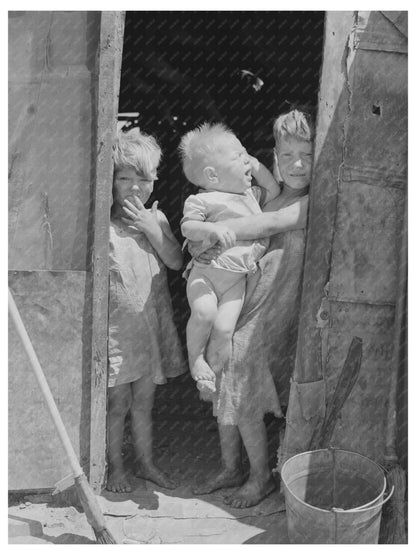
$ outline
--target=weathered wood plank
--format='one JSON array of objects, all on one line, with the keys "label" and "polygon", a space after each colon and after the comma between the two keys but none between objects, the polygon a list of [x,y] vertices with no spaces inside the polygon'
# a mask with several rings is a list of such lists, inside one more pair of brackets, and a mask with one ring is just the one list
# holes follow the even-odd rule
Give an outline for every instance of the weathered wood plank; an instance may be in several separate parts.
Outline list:
[{"label": "weathered wood plank", "polygon": [[[90,207],[91,151],[91,52],[94,48],[96,15],[85,12],[33,12],[10,19],[9,30],[11,47],[9,51],[9,97],[10,101],[9,162],[10,217],[9,222],[9,267],[13,269],[52,269],[85,270],[87,265],[88,222]],[[65,48],[61,43],[71,44],[71,48]]]},{"label": "weathered wood plank", "polygon": [[[88,335],[85,343],[85,329],[87,323],[84,317],[86,286],[86,272],[13,271],[9,273],[9,285],[45,375],[74,448],[81,462],[85,464],[89,457],[89,430],[85,424],[89,418],[89,367],[83,363],[89,349]],[[12,323],[9,324],[9,490],[16,490],[52,488],[57,481],[72,472],[26,355]]]},{"label": "weathered wood plank", "polygon": [[93,279],[92,306],[92,355],[91,378],[91,437],[89,479],[94,489],[99,490],[103,484],[105,469],[107,364],[108,306],[108,265],[109,231],[113,167],[112,148],[116,129],[124,28],[124,13],[103,11],[101,15],[100,48],[96,70],[98,78],[97,90],[96,151],[95,183],[93,197],[94,230],[93,235],[92,265]]},{"label": "weathered wood plank", "polygon": [[[316,386],[323,383],[327,404],[335,390],[351,340],[355,335],[363,341],[363,352],[359,378],[341,412],[331,442],[332,447],[355,450],[381,463],[384,457],[386,410],[393,358],[395,326],[400,325],[394,318],[397,295],[398,255],[402,233],[407,166],[407,72],[406,41],[397,28],[379,12],[327,12],[324,55],[319,107],[316,152],[312,191],[296,364],[294,377],[299,395],[293,395],[293,407],[289,401],[288,419],[289,432],[284,445],[288,453],[295,445],[298,452],[308,448],[308,438],[316,425],[316,418],[306,418],[314,401],[322,399],[322,389]],[[319,406],[315,407],[314,417],[319,415]]]},{"label": "weathered wood plank", "polygon": [[329,278],[332,250],[332,245],[337,206],[338,186],[340,170],[343,160],[344,127],[349,98],[349,93],[346,81],[346,66],[343,62],[347,47],[347,39],[354,24],[354,12],[327,12],[326,16],[323,61],[319,98],[315,151],[314,174],[310,195],[310,212],[304,270],[304,275],[294,379],[299,382],[309,382],[320,379],[323,374],[321,355],[321,331],[316,326],[316,319],[321,300],[325,295],[324,288]]}]

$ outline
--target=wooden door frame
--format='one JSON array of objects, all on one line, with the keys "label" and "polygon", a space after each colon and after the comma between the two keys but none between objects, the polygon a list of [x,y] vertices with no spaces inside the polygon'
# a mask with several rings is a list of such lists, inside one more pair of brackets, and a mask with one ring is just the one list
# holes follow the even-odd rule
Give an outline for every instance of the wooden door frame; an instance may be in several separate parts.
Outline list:
[{"label": "wooden door frame", "polygon": [[112,201],[113,161],[113,146],[116,130],[124,32],[125,12],[101,11],[100,36],[95,75],[95,157],[92,202],[92,232],[93,236],[91,260],[92,298],[91,377],[90,434],[90,451],[89,480],[95,492],[99,492],[104,482],[106,463],[106,417],[107,395],[107,355],[108,333],[108,265],[110,212]]}]

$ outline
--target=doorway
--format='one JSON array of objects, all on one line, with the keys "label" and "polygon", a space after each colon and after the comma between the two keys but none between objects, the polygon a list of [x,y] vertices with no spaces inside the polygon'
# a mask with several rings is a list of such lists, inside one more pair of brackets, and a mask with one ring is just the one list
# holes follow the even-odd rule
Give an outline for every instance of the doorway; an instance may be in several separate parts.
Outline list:
[{"label": "doorway", "polygon": [[[313,112],[317,103],[323,43],[324,12],[126,12],[119,106],[119,112],[139,112],[138,124],[143,131],[156,137],[163,151],[158,180],[148,206],[157,198],[161,210],[165,213],[179,242],[183,242],[179,228],[184,200],[191,190],[182,172],[177,148],[182,135],[204,121],[223,122],[234,131],[248,151],[270,168],[273,143],[272,122],[277,115],[295,105],[307,106]],[[220,457],[216,427],[210,405],[199,400],[195,384],[188,373],[157,389],[154,408],[155,455],[172,466],[183,465],[183,453],[196,458],[202,447],[209,450],[208,461],[218,462]],[[179,272],[169,272],[169,284],[177,328],[186,354],[185,329],[189,314],[184,281]],[[181,446],[176,463],[163,447],[173,443]],[[126,450],[131,452],[127,437]],[[275,442],[270,452],[275,453]]]}]

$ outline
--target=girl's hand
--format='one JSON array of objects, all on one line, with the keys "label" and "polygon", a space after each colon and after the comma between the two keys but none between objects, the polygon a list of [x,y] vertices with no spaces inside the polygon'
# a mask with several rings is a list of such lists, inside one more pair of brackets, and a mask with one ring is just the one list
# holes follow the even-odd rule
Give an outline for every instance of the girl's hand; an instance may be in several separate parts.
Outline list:
[{"label": "girl's hand", "polygon": [[157,212],[158,201],[154,202],[150,210],[150,211],[146,209],[141,201],[137,196],[133,196],[133,202],[130,202],[127,198],[124,202],[123,211],[129,216],[121,219],[128,225],[139,231],[146,233],[152,233],[160,227]]}]

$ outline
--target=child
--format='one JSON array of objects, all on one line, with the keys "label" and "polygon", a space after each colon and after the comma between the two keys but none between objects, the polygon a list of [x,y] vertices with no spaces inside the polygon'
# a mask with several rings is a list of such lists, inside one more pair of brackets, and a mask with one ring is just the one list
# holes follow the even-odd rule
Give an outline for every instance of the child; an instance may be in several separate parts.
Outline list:
[{"label": "child", "polygon": [[149,210],[144,207],[152,192],[161,155],[161,151],[155,139],[134,128],[126,132],[118,131],[114,157],[113,203],[110,230],[109,333],[108,428],[108,446],[109,468],[107,489],[114,492],[127,492],[132,491],[123,466],[122,448],[125,417],[130,409],[132,440],[139,465],[138,476],[152,481],[163,487],[172,488],[176,486],[152,461],[152,430],[151,413],[156,385],[166,383],[168,378],[184,373],[185,367],[178,336],[173,320],[173,313],[167,283],[165,266],[178,271],[182,265],[181,247],[175,238],[163,213],[157,209],[157,201]]},{"label": "child", "polygon": [[189,181],[200,188],[200,192],[187,198],[181,223],[182,234],[189,240],[219,241],[225,250],[207,266],[192,260],[188,268],[187,296],[191,309],[191,315],[187,327],[187,344],[190,369],[203,398],[207,399],[215,389],[215,378],[230,356],[231,340],[244,300],[247,274],[255,272],[259,260],[267,248],[267,241],[235,241],[235,234],[219,222],[226,219],[261,213],[259,203],[260,191],[251,187],[252,173],[258,176],[265,191],[264,202],[279,195],[279,188],[272,175],[254,159],[250,157],[236,136],[222,124],[210,124],[206,123],[182,137],[180,145],[184,172]]},{"label": "child", "polygon": [[[309,115],[297,110],[293,110],[276,119],[274,126],[275,148],[274,172],[283,186],[281,194],[265,206],[263,214],[220,222],[235,232],[238,239],[247,240],[271,235],[270,247],[259,263],[260,271],[249,277],[245,302],[232,341],[232,355],[224,370],[214,399],[219,429],[222,464],[219,474],[193,490],[195,494],[205,494],[225,487],[242,486],[225,498],[225,502],[235,508],[244,508],[257,504],[275,488],[268,462],[266,429],[263,420],[264,414],[271,411],[278,417],[280,410],[270,370],[270,355],[272,350],[279,359],[279,372],[286,372],[287,354],[283,352],[289,345],[292,352],[293,344],[288,340],[281,341],[285,336],[292,337],[294,326],[298,317],[302,275],[308,188],[311,180],[314,133],[313,121]],[[250,465],[249,479],[244,483],[241,464],[241,439],[246,449]],[[205,253],[205,260],[210,260],[217,255],[212,248],[210,253]],[[271,337],[274,344],[265,346],[265,337]],[[191,254],[198,251],[190,244]],[[200,255],[197,260],[203,261],[204,257]],[[289,368],[293,369],[293,357]]]}]

